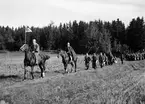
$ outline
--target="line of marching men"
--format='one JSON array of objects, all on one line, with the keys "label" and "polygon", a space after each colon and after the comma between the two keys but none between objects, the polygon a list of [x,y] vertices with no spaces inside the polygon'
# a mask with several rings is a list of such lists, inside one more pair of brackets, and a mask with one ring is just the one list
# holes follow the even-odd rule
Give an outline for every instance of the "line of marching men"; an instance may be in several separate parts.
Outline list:
[{"label": "line of marching men", "polygon": [[145,52],[138,52],[136,53],[129,53],[125,54],[125,56],[126,60],[130,61],[143,60],[145,59]]},{"label": "line of marching men", "polygon": [[[92,68],[96,69],[97,67],[97,65],[98,63],[101,68],[107,65],[109,65],[109,61],[107,55],[106,54],[101,52],[99,55],[96,55],[96,53],[93,54],[91,58],[88,54],[87,52],[84,59],[85,62],[86,70],[88,70],[90,66],[90,61],[92,64]],[[116,57],[115,57],[111,60],[115,63],[117,63]]]}]

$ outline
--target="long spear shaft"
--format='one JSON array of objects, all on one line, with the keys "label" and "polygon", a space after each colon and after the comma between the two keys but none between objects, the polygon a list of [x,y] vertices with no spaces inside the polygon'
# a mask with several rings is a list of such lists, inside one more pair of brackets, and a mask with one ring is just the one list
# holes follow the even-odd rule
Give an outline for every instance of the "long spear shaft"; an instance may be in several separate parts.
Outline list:
[{"label": "long spear shaft", "polygon": [[25,32],[25,45],[26,43],[26,30]]},{"label": "long spear shaft", "polygon": [[89,53],[92,48],[91,46],[87,53]]}]

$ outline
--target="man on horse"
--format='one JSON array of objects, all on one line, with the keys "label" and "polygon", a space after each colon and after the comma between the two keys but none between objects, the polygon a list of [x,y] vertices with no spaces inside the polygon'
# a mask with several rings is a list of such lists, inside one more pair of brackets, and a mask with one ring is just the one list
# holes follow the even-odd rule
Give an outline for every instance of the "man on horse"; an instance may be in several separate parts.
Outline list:
[{"label": "man on horse", "polygon": [[38,64],[38,61],[40,50],[39,44],[36,42],[36,39],[33,39],[32,51],[35,55],[36,59],[36,64]]},{"label": "man on horse", "polygon": [[73,57],[74,59],[75,53],[75,52],[73,48],[71,47],[69,42],[67,43],[67,47],[66,51],[69,57],[69,60],[70,62],[74,60]]}]

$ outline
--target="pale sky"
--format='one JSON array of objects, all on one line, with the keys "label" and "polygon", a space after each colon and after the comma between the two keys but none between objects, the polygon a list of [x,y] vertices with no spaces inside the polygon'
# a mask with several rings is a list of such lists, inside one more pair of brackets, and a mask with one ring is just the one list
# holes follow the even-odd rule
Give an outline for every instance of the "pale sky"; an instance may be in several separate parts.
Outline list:
[{"label": "pale sky", "polygon": [[41,27],[46,26],[52,21],[56,24],[53,25],[57,25],[61,22],[63,23],[75,20],[79,21],[80,20],[86,21],[86,22],[100,19],[104,21],[108,21],[117,20],[117,18],[118,18],[123,21],[127,26],[132,19],[133,18],[145,16],[145,0],[0,0],[0,25],[3,26],[11,26],[16,27],[24,25],[31,26],[37,26]]}]

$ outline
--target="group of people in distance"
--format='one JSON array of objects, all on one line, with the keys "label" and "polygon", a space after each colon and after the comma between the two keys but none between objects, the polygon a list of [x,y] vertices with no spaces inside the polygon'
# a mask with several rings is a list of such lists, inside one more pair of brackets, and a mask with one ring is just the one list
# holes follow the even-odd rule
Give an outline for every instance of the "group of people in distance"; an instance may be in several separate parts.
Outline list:
[{"label": "group of people in distance", "polygon": [[[92,57],[89,56],[87,52],[84,59],[85,62],[86,70],[88,70],[90,65],[90,61],[92,64],[92,68],[96,69],[97,68],[97,64],[98,62],[101,68],[106,65],[108,65],[108,58],[105,53],[100,52],[99,56],[98,54],[97,56],[96,53],[93,53]],[[114,62],[116,62],[116,59],[114,59]]]},{"label": "group of people in distance", "polygon": [[96,69],[97,65],[96,62],[97,64],[97,57],[95,53],[92,55],[92,60],[90,57],[88,54],[89,53],[86,53],[85,58],[84,62],[85,60],[85,65],[88,71],[90,64],[91,59],[92,61],[92,68]]},{"label": "group of people in distance", "polygon": [[143,50],[142,52],[132,53],[127,53],[125,54],[126,60],[131,61],[144,60],[145,58],[145,51]]}]

